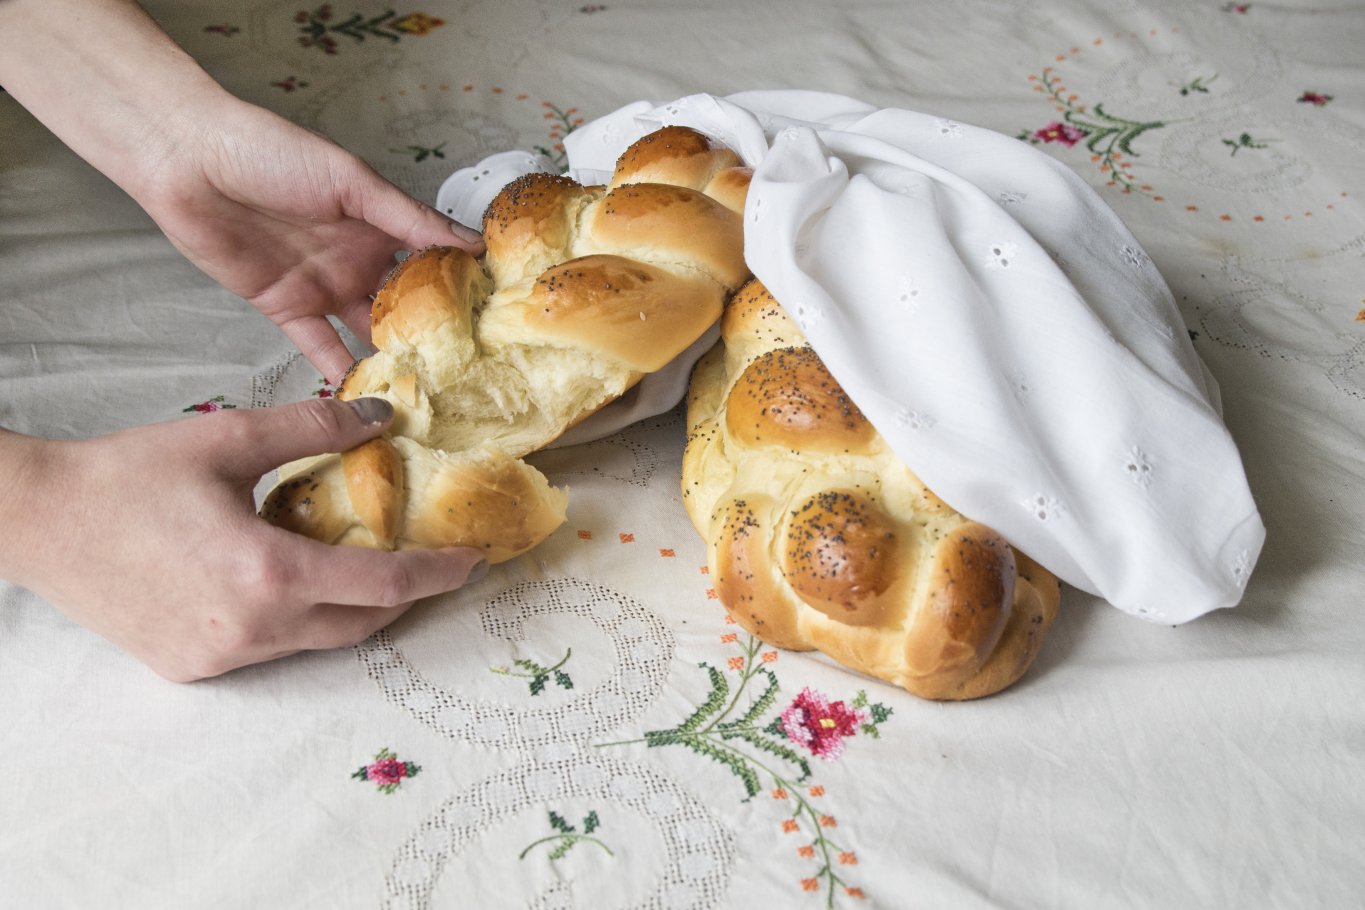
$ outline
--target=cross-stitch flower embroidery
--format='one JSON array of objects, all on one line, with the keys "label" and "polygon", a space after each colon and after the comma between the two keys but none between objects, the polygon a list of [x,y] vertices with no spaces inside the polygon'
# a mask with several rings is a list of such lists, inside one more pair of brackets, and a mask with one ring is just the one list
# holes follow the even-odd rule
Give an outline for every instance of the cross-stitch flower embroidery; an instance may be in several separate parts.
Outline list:
[{"label": "cross-stitch flower embroidery", "polygon": [[830,702],[822,695],[807,687],[802,689],[797,698],[780,714],[781,726],[788,739],[804,747],[818,757],[828,760],[836,759],[843,751],[845,738],[855,735],[860,727],[870,719],[870,713],[863,709],[851,708],[842,701]]},{"label": "cross-stitch flower embroidery", "polygon": [[394,792],[401,784],[403,779],[414,777],[421,769],[416,763],[400,761],[395,754],[387,748],[382,748],[375,756],[374,761],[360,768],[352,774],[352,778],[375,783],[378,790],[387,794]]},{"label": "cross-stitch flower embroidery", "polygon": [[1056,122],[1052,122],[1034,132],[1034,139],[1043,142],[1058,142],[1070,148],[1087,135],[1085,131],[1073,125]]}]

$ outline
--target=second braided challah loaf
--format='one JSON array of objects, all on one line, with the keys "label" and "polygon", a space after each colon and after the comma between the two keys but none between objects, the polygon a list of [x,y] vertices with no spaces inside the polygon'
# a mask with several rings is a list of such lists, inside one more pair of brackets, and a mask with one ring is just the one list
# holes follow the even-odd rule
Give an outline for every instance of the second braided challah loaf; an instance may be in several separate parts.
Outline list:
[{"label": "second braided challah loaf", "polygon": [[1030,665],[1057,610],[1060,592],[1056,578],[1013,548],[996,532],[955,512],[920,482],[837,384],[796,325],[757,280],[735,295],[722,318],[722,342],[698,363],[691,382],[688,405],[689,436],[682,473],[684,502],[707,547],[717,594],[740,626],[773,645],[798,650],[819,649],[844,665],[897,684],[915,694],[933,699],[966,699],[991,694],[1015,682]]},{"label": "second braided challah loaf", "polygon": [[545,539],[564,519],[565,497],[520,457],[542,447],[686,350],[719,318],[727,296],[745,281],[741,213],[750,173],[730,150],[691,130],[673,127],[646,136],[624,153],[608,186],[589,187],[562,176],[531,174],[506,186],[487,208],[483,228],[487,252],[481,263],[458,249],[433,247],[409,258],[385,281],[372,308],[372,338],[378,352],[358,363],[343,381],[338,397],[378,396],[392,402],[396,415],[389,437],[307,465],[272,490],[261,513],[275,524],[329,542],[384,548],[466,545],[481,547],[494,562],[517,555]]}]

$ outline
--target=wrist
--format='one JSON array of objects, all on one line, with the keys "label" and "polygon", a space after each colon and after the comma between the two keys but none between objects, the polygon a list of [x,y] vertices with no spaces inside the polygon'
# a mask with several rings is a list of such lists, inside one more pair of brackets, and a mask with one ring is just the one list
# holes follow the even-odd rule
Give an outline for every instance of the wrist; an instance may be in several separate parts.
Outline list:
[{"label": "wrist", "polygon": [[132,0],[3,0],[0,4],[0,36],[7,49],[0,57],[0,85],[70,148],[136,198],[161,163],[200,132],[205,119],[213,117],[216,103],[230,96]]},{"label": "wrist", "polygon": [[19,434],[0,428],[0,472],[9,480],[0,490],[0,578],[31,588],[40,560],[40,549],[52,549],[60,539],[60,528],[54,527],[53,505],[61,501],[55,492],[63,485],[60,478],[65,470],[67,448],[73,444]]}]

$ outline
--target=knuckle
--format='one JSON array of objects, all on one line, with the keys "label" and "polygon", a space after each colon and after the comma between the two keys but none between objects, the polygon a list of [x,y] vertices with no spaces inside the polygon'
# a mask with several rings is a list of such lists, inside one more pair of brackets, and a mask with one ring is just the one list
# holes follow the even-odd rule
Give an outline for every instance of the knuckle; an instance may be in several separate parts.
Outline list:
[{"label": "knuckle", "polygon": [[299,420],[307,425],[325,439],[332,439],[343,434],[346,428],[343,422],[340,410],[334,403],[320,399],[315,399],[299,403]]},{"label": "knuckle", "polygon": [[415,585],[414,579],[408,566],[403,563],[395,563],[382,572],[376,579],[376,606],[391,608],[405,604],[413,599],[411,594]]},{"label": "knuckle", "polygon": [[229,450],[240,451],[249,451],[257,447],[259,440],[259,432],[257,422],[250,410],[238,409],[229,409],[216,412],[209,416],[216,419],[215,434]]},{"label": "knuckle", "polygon": [[295,581],[294,566],[275,549],[252,549],[239,552],[230,569],[232,579],[240,600],[252,603],[272,604],[279,601],[290,591]]}]

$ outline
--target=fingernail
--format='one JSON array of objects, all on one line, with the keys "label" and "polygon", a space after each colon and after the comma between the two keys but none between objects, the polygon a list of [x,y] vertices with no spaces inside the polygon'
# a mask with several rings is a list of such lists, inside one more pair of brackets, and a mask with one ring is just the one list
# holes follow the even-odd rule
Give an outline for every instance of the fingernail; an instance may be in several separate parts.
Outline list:
[{"label": "fingernail", "polygon": [[452,220],[449,224],[452,232],[455,236],[465,242],[473,244],[478,244],[483,242],[483,238],[480,232],[465,226]]},{"label": "fingernail", "polygon": [[375,425],[384,423],[393,417],[393,407],[387,400],[375,397],[362,397],[346,402],[353,410],[363,423],[367,425]]},{"label": "fingernail", "polygon": [[482,559],[470,569],[464,582],[466,585],[474,583],[479,581],[486,577],[489,571],[489,564],[486,559]]}]

